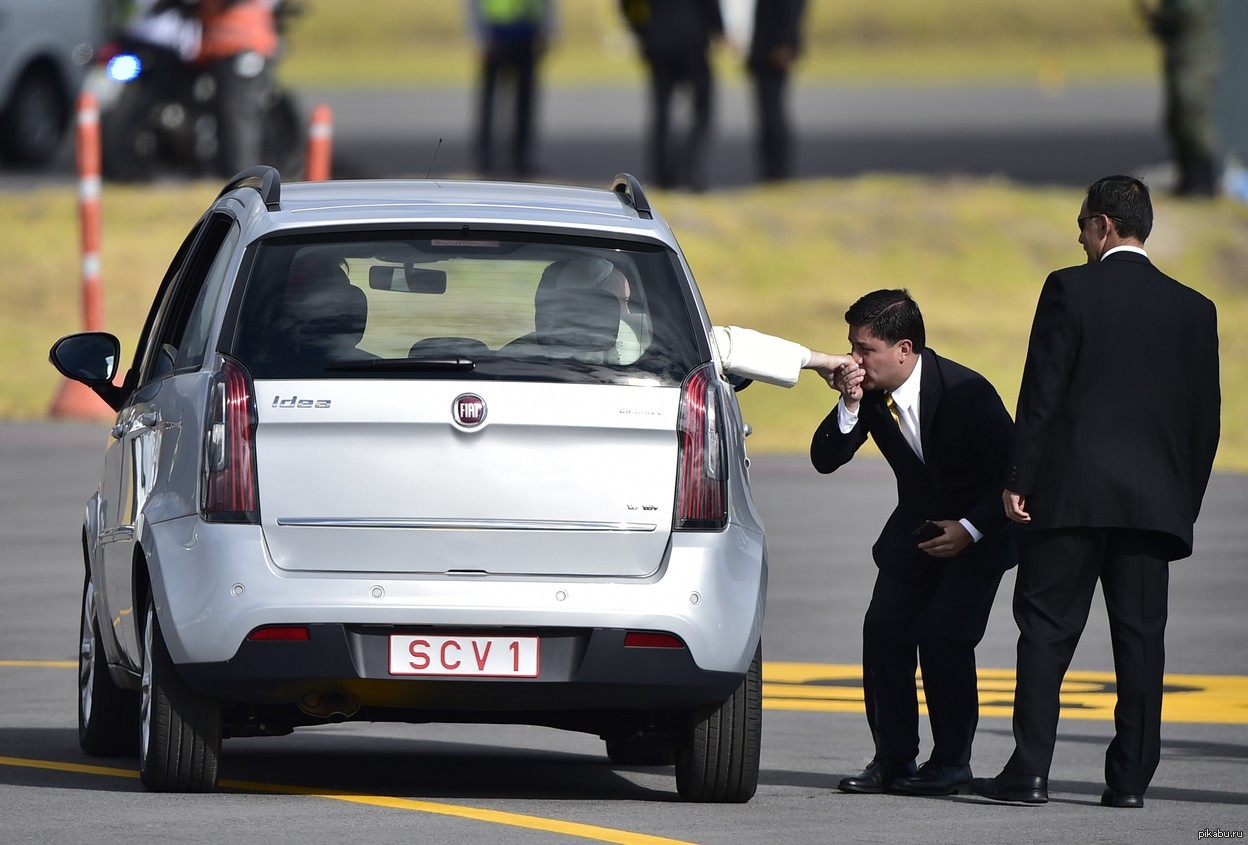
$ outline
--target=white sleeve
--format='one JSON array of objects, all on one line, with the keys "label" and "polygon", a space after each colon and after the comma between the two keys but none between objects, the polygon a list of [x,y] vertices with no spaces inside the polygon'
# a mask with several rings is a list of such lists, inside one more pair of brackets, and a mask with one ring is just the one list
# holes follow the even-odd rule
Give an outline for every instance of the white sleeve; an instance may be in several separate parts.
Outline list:
[{"label": "white sleeve", "polygon": [[802,368],[809,363],[811,354],[809,349],[796,343],[748,329],[732,326],[723,327],[714,326],[713,333],[723,370],[727,373],[783,387],[791,387],[796,384]]}]

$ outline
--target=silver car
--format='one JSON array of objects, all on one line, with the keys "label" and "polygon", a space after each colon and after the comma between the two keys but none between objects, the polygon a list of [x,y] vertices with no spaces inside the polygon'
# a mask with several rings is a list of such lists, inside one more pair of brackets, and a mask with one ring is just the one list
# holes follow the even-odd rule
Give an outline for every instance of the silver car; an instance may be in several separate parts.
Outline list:
[{"label": "silver car", "polygon": [[98,490],[87,503],[82,536],[85,564],[81,627],[79,732],[82,749],[96,756],[138,752],[141,781],[153,791],[206,791],[216,787],[222,738],[285,734],[298,727],[351,720],[536,724],[597,734],[615,764],[675,765],[677,791],[686,801],[744,802],[755,793],[760,756],[761,646],[767,571],[763,527],[750,497],[741,410],[715,355],[708,315],[676,240],[633,177],[621,173],[611,189],[456,181],[344,181],[283,185],[274,169],[257,166],[232,179],[182,244],[156,294],[132,363],[118,386],[119,342],[103,332],[70,335],[55,343],[50,358],[63,374],[92,386],[117,412]]}]

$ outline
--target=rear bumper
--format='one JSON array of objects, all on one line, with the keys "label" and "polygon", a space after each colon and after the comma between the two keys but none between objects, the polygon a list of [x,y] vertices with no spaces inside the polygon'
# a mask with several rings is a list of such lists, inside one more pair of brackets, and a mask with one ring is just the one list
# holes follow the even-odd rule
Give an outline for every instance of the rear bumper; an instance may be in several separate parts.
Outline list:
[{"label": "rear bumper", "polygon": [[[657,574],[643,579],[567,578],[464,578],[401,576],[390,573],[286,573],[271,564],[258,526],[207,524],[191,516],[146,527],[142,543],[149,559],[153,595],[171,657],[192,679],[198,673],[224,686],[232,675],[258,680],[264,675],[283,671],[282,660],[299,660],[298,643],[249,643],[248,633],[265,625],[313,625],[320,654],[308,648],[309,661],[329,660],[334,669],[319,668],[301,673],[310,678],[339,678],[416,687],[434,682],[390,680],[370,667],[367,632],[427,630],[433,632],[524,630],[552,632],[557,640],[584,638],[583,645],[569,647],[568,668],[560,678],[562,684],[609,685],[620,673],[637,672],[643,679],[663,664],[624,655],[605,659],[599,671],[597,643],[613,631],[658,631],[673,634],[685,643],[680,664],[672,662],[672,675],[690,678],[693,688],[722,686],[719,675],[738,679],[746,673],[761,635],[766,596],[767,569],[762,535],[735,524],[721,533],[675,533]],[[267,649],[287,648],[272,660]]]},{"label": "rear bumper", "polygon": [[[190,686],[205,695],[226,701],[269,705],[292,704],[330,718],[325,701],[339,700],[345,717],[357,716],[356,709],[382,708],[390,713],[371,713],[372,719],[444,722],[451,711],[455,721],[475,721],[474,713],[488,720],[509,721],[506,715],[569,710],[676,710],[721,703],[741,684],[742,674],[699,669],[687,649],[624,647],[624,630],[507,629],[506,636],[539,636],[541,645],[541,672],[538,678],[500,678],[396,676],[389,674],[389,638],[392,633],[420,633],[410,627],[319,625],[310,626],[311,636],[307,641],[245,642],[230,661],[181,665],[177,669]],[[483,635],[504,633],[497,630],[479,629],[458,633]]]}]

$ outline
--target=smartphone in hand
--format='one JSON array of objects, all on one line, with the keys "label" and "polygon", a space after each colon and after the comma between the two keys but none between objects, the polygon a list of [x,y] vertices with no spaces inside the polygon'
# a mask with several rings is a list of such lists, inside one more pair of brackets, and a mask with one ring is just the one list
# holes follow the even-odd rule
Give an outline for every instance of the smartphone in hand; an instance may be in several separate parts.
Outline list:
[{"label": "smartphone in hand", "polygon": [[912,539],[917,543],[922,543],[944,534],[944,528],[929,520],[923,523],[911,533]]}]

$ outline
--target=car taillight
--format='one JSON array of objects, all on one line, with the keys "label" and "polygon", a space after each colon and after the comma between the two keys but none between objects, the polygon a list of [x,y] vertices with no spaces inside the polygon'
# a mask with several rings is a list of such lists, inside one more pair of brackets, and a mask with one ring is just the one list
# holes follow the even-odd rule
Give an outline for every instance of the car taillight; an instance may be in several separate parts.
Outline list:
[{"label": "car taillight", "polygon": [[678,427],[678,470],[673,530],[721,530],[727,525],[727,462],[722,430],[723,422],[719,383],[712,366],[708,364],[690,374],[682,390]]},{"label": "car taillight", "polygon": [[229,358],[222,358],[222,363],[210,390],[204,449],[204,471],[202,487],[202,512],[205,520],[215,522],[259,523],[254,442],[257,415],[252,395],[250,378],[243,366]]}]

